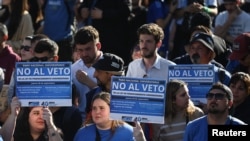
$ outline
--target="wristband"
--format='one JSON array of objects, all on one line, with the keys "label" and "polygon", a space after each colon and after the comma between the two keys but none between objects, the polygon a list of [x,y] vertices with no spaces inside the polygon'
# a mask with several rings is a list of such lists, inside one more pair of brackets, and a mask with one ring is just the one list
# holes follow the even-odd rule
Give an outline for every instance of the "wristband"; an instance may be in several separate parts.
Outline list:
[{"label": "wristband", "polygon": [[209,13],[209,8],[205,6],[204,5],[203,10],[204,12]]}]

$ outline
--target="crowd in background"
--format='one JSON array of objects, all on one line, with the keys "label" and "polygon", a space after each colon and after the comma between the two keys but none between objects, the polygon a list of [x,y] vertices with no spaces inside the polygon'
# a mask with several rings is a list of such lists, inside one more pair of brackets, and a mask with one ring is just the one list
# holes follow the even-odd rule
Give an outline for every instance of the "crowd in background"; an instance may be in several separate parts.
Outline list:
[{"label": "crowd in background", "polygon": [[[2,0],[0,12],[0,89],[6,90],[7,98],[5,106],[0,112],[0,123],[4,127],[0,134],[5,141],[11,140],[16,141],[26,139],[31,141],[50,140],[78,141],[84,138],[103,138],[107,140],[121,138],[153,141],[164,140],[189,140],[196,134],[188,130],[200,122],[205,123],[201,119],[211,118],[206,124],[217,124],[226,123],[231,118],[238,118],[236,124],[250,124],[250,75],[250,0],[244,0]],[[209,64],[214,66],[215,76],[215,81],[221,83],[213,85],[206,96],[207,104],[194,105],[189,94],[188,84],[180,80],[171,81],[166,85],[167,103],[165,112],[165,124],[148,124],[128,123],[107,119],[109,114],[110,97],[106,94],[110,93],[110,85],[112,76],[119,76],[141,78],[168,79],[168,66],[180,64]],[[72,107],[36,107],[19,109],[20,104],[15,96],[15,62],[27,62],[34,61],[62,62],[67,61],[72,62]],[[224,114],[217,117],[216,123],[211,114],[218,114],[212,107],[214,100],[219,103],[224,100],[229,101],[223,109],[215,109]],[[9,134],[5,133],[6,126],[12,127],[13,133]],[[104,119],[99,121],[97,111],[104,109],[101,115]],[[32,121],[36,116],[41,118],[34,126]],[[201,120],[193,122],[190,126],[188,122],[197,119]],[[113,63],[117,64],[119,68],[109,65]],[[65,115],[70,115],[66,120],[62,119]],[[88,124],[96,124],[87,128]],[[184,133],[186,126],[188,127],[185,134]],[[9,124],[13,121],[16,125]],[[9,89],[3,89],[5,85]]]}]

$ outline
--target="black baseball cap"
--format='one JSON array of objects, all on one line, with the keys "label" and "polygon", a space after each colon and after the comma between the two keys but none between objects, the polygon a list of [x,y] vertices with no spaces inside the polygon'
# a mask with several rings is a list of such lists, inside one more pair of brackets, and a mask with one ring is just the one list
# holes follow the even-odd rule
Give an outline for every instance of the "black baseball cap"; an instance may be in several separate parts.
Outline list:
[{"label": "black baseball cap", "polygon": [[96,70],[100,70],[107,71],[115,75],[124,75],[124,62],[122,58],[114,54],[110,53],[104,53],[101,57],[97,62],[93,64],[93,66]]}]

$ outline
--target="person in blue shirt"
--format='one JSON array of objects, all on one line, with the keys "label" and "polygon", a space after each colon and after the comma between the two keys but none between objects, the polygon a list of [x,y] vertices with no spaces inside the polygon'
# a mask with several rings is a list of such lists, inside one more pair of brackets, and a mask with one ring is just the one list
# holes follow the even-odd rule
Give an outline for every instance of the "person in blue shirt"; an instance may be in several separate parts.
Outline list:
[{"label": "person in blue shirt", "polygon": [[148,8],[147,17],[147,23],[155,23],[161,27],[163,29],[165,36],[162,42],[162,46],[159,48],[158,53],[164,58],[168,58],[167,53],[170,49],[169,48],[169,38],[171,23],[174,16],[175,9],[177,8],[177,0],[170,1],[168,0],[154,0],[149,4]]},{"label": "person in blue shirt", "polygon": [[[141,141],[145,141],[145,137],[143,135],[142,128],[140,128],[139,124],[134,128],[130,125],[123,121],[117,120],[111,120],[110,117],[110,93],[104,92],[102,92],[96,95],[95,95],[92,101],[92,106],[91,117],[87,119],[84,125],[85,126],[80,129],[79,129],[74,138],[74,141],[127,141],[134,141],[136,140]],[[135,136],[135,135],[139,135],[140,136]]]},{"label": "person in blue shirt", "polygon": [[236,118],[229,115],[229,110],[232,106],[233,102],[233,96],[232,92],[229,87],[219,82],[212,85],[212,86],[206,95],[207,101],[207,115],[203,116],[199,118],[189,122],[185,130],[184,139],[183,141],[207,141],[208,139],[208,125],[247,125],[244,122]]}]

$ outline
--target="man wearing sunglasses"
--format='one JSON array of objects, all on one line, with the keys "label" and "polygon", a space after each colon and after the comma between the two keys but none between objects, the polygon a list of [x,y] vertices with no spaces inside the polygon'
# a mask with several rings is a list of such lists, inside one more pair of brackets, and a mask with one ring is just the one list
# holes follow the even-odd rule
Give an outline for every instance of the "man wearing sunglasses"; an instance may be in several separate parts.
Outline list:
[{"label": "man wearing sunglasses", "polygon": [[31,61],[29,60],[33,59],[34,55],[34,49],[38,41],[45,38],[49,38],[46,35],[42,34],[37,34],[30,36],[26,36],[25,39],[24,39],[20,49],[21,57],[22,61]]},{"label": "man wearing sunglasses", "polygon": [[207,103],[207,108],[208,112],[207,115],[189,122],[186,128],[184,137],[184,141],[207,141],[210,132],[208,132],[208,125],[247,125],[244,122],[236,118],[229,115],[229,110],[231,107],[233,103],[233,96],[232,92],[229,87],[219,82],[212,85],[212,86],[206,95]]},{"label": "man wearing sunglasses", "polygon": [[58,49],[59,51],[58,46],[53,40],[47,39],[42,39],[40,40],[39,40],[34,49],[34,59],[33,57],[32,61],[37,62],[51,62],[56,61],[54,62],[58,61]]}]

